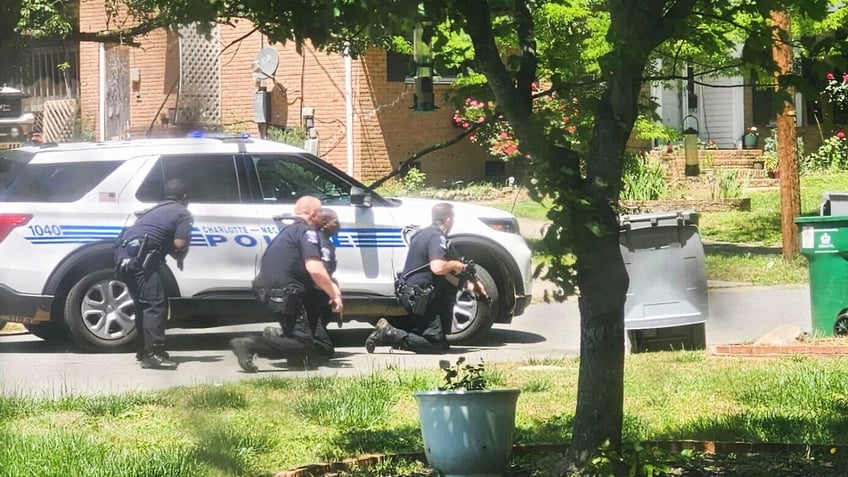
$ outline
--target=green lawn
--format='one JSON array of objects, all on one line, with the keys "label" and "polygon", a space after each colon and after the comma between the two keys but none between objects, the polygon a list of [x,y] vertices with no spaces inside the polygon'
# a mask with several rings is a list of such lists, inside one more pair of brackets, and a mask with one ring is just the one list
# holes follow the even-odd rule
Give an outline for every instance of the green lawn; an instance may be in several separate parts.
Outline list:
[{"label": "green lawn", "polygon": [[[744,195],[751,198],[751,211],[706,212],[699,215],[699,234],[705,242],[722,242],[745,245],[750,247],[738,247],[732,250],[727,247],[705,247],[708,279],[766,285],[806,283],[808,279],[807,262],[802,256],[789,262],[783,261],[781,228],[780,189],[752,190]],[[801,176],[801,215],[818,215],[824,191],[848,191],[848,172],[836,174]],[[515,202],[497,202],[488,205],[511,211],[518,216],[545,220],[546,207],[530,200]],[[533,243],[539,261],[543,260],[544,254],[540,243]]]},{"label": "green lawn", "polygon": [[[215,386],[205,385],[154,392],[95,397],[70,396],[51,399],[0,397],[0,476],[66,475],[194,477],[269,476],[280,470],[371,453],[398,453],[420,451],[422,445],[413,391],[435,389],[443,379],[440,371],[390,369],[356,377],[262,378]],[[848,444],[848,385],[842,360],[823,360],[794,357],[771,360],[753,360],[711,357],[700,351],[629,355],[625,363],[624,437],[629,443],[650,440],[693,440]],[[488,364],[485,373],[494,387],[513,387],[522,390],[517,407],[515,443],[567,442],[571,435],[579,362],[575,359],[552,359],[541,356],[521,363]]]}]

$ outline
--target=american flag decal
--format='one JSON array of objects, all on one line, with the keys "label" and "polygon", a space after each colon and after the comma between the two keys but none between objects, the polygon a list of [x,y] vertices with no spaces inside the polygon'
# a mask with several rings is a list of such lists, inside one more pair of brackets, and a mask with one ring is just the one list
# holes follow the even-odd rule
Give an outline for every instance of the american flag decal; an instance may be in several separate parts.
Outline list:
[{"label": "american flag decal", "polygon": [[100,192],[99,195],[99,201],[102,202],[116,202],[116,193],[112,192]]}]

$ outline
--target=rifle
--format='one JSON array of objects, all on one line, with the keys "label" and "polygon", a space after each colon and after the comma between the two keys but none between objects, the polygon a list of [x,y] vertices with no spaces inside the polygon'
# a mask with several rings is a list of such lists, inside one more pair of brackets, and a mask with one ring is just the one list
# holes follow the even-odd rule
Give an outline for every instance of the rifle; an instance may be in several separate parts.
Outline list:
[{"label": "rifle", "polygon": [[[473,260],[463,257],[459,257],[459,261],[463,262],[466,265],[465,270],[457,275],[459,279],[459,287],[464,290],[468,282],[476,283],[480,282],[477,273],[476,265]],[[491,306],[493,299],[486,293],[475,293],[476,299],[485,303]]]}]

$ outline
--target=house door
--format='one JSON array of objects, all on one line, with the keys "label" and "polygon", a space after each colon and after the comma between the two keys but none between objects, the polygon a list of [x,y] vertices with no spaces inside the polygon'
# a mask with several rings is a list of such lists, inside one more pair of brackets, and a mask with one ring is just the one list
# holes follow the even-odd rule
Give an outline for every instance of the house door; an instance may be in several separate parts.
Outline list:
[{"label": "house door", "polygon": [[706,78],[702,81],[711,85],[705,86],[698,85],[699,91],[701,111],[699,118],[700,126],[699,137],[705,141],[712,137],[721,149],[732,149],[741,138],[744,130],[743,111],[743,82],[742,77],[735,77]]},{"label": "house door", "polygon": [[130,84],[129,73],[129,50],[127,46],[114,45],[105,47],[105,68],[106,76],[105,81],[106,85],[105,98],[105,139],[126,138],[129,132],[129,88]]}]

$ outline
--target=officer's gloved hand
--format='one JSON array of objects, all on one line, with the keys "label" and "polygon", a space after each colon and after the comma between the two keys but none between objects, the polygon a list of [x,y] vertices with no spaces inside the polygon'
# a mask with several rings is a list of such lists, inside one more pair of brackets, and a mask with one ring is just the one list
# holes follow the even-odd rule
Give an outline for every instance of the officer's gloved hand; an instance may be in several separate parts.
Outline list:
[{"label": "officer's gloved hand", "polygon": [[116,273],[119,275],[126,275],[130,273],[130,267],[132,260],[129,258],[124,258],[117,264],[116,269]]}]

